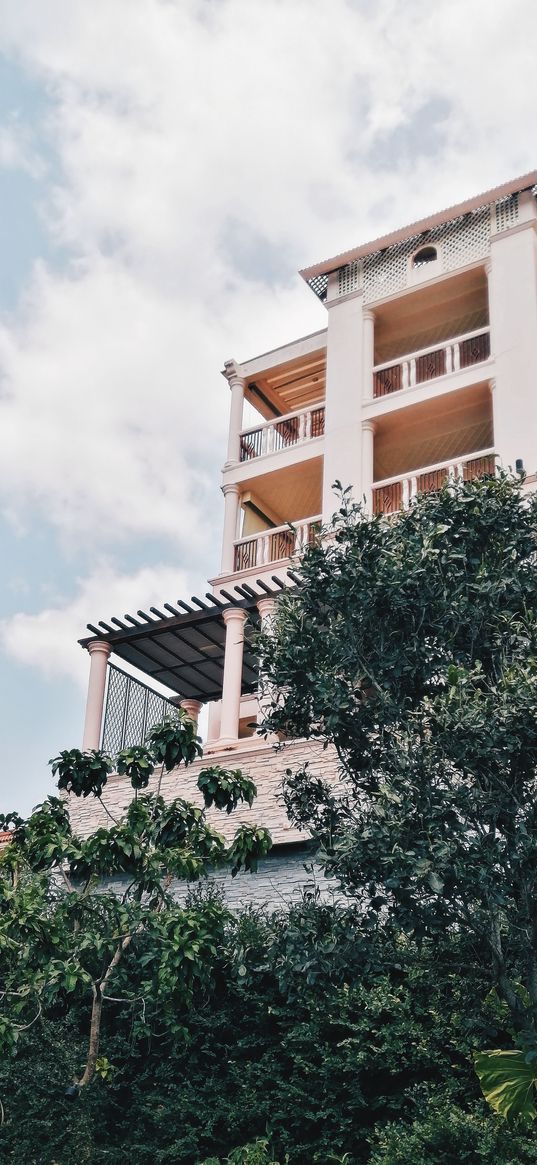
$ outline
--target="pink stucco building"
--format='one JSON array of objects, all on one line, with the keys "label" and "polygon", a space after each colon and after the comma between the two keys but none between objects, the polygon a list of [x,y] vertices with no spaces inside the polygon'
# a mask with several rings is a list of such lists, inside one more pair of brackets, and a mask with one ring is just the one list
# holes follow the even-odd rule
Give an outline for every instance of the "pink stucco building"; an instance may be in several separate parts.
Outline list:
[{"label": "pink stucco building", "polygon": [[[255,736],[257,667],[249,639],[250,628],[269,616],[281,587],[292,585],[296,556],[333,510],[332,482],[349,483],[371,512],[395,512],[419,491],[436,489],[447,476],[470,478],[493,470],[495,464],[526,470],[530,484],[537,468],[537,178],[535,172],[301,271],[302,277],[326,308],[326,328],[244,362],[228,361],[223,372],[230,394],[229,439],[223,473],[224,516],[221,561],[205,597],[89,626],[91,637],[82,641],[92,659],[83,747],[116,747],[142,739],[147,724],[161,717],[162,705],[150,688],[158,680],[197,717],[203,703],[210,704],[206,748],[216,762],[240,764],[256,779],[261,793],[255,815],[271,826],[277,844],[290,845],[297,841],[274,797],[284,768],[306,753],[326,769],[333,762],[312,745],[295,743],[279,754]],[[122,674],[122,660],[138,669],[147,689]],[[112,778],[108,796],[122,800],[121,778]],[[87,828],[88,805],[76,810],[79,828]],[[181,783],[193,787],[196,772]]]}]

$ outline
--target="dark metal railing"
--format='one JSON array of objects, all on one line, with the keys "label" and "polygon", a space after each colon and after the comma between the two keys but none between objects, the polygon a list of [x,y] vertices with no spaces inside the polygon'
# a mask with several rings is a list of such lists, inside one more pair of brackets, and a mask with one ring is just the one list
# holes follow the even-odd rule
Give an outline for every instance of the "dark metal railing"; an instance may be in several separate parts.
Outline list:
[{"label": "dark metal railing", "polygon": [[143,743],[152,727],[176,711],[175,705],[143,683],[109,663],[108,668],[108,680],[101,746],[103,750],[114,755],[123,748]]},{"label": "dark metal railing", "polygon": [[402,481],[396,481],[379,488],[373,489],[373,511],[375,515],[380,514],[390,514],[399,511],[402,507]]},{"label": "dark metal railing", "polygon": [[325,406],[321,405],[274,420],[252,429],[244,430],[240,436],[240,462],[250,461],[265,454],[277,453],[284,449],[324,435],[325,423]]},{"label": "dark metal railing", "polygon": [[460,360],[460,368],[468,367],[488,359],[490,355],[490,333],[487,332],[480,335],[461,341],[459,346]]},{"label": "dark metal railing", "polygon": [[446,341],[441,347],[409,354],[394,363],[377,366],[373,371],[373,397],[378,398],[418,384],[422,384],[449,373],[464,369],[488,360],[490,356],[490,331],[486,330]]},{"label": "dark metal railing", "polygon": [[398,391],[403,387],[402,378],[402,363],[400,363],[378,371],[374,373],[374,396],[378,397],[391,394],[393,392]]}]

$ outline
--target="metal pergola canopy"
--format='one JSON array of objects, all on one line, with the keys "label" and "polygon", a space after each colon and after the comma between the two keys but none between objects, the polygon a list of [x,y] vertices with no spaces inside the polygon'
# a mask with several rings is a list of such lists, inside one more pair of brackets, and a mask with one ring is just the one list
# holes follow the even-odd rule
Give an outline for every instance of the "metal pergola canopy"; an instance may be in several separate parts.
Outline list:
[{"label": "metal pergola canopy", "polygon": [[100,620],[98,625],[86,624],[92,635],[78,641],[85,648],[97,640],[107,642],[115,656],[134,667],[150,679],[169,688],[181,697],[208,702],[219,699],[222,693],[226,630],[223,613],[230,608],[244,608],[250,616],[245,629],[242,680],[243,694],[256,690],[258,675],[258,661],[251,643],[251,634],[259,625],[257,603],[261,598],[276,597],[290,586],[300,582],[298,575],[291,570],[286,572],[286,581],[273,574],[270,583],[263,579],[256,579],[253,587],[246,583],[233,585],[234,594],[221,588],[217,596],[207,591],[203,600],[193,596],[190,604],[178,599],[175,606],[167,603],[163,605],[167,614],[152,606],[149,614],[140,609],[135,617],[126,614],[122,620],[112,616],[109,623]]}]

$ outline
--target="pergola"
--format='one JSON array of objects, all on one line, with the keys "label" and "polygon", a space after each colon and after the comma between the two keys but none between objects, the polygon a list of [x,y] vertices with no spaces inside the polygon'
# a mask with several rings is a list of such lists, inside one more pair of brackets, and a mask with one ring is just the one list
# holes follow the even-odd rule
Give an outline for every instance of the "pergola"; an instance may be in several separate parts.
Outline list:
[{"label": "pergola", "polygon": [[228,728],[222,734],[226,740],[233,737],[233,723],[237,718],[240,695],[256,692],[258,682],[258,662],[252,638],[279,595],[301,581],[293,570],[287,570],[283,578],[275,574],[269,579],[255,579],[252,584],[234,584],[230,590],[221,589],[215,594],[206,591],[203,600],[193,595],[189,603],[178,599],[175,604],[163,603],[163,610],[151,606],[148,612],[140,609],[135,614],[87,625],[91,635],[78,641],[91,655],[91,666],[84,743],[85,748],[98,747],[100,742],[108,657],[112,654],[147,678],[149,685],[155,682],[168,688],[180,698],[173,702],[194,706],[222,699],[223,719]]}]

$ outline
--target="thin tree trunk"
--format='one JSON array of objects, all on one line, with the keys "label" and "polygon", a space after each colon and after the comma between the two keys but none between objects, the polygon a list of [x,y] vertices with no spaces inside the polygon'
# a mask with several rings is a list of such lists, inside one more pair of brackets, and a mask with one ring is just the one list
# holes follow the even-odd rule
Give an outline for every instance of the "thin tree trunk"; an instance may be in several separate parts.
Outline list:
[{"label": "thin tree trunk", "polygon": [[84,1072],[79,1082],[80,1087],[87,1085],[94,1076],[98,1056],[103,1003],[103,991],[119,963],[133,936],[129,934],[122,939],[116,949],[102,980],[93,984],[93,1000],[90,1027],[90,1033],[88,1051],[88,1055]]}]

